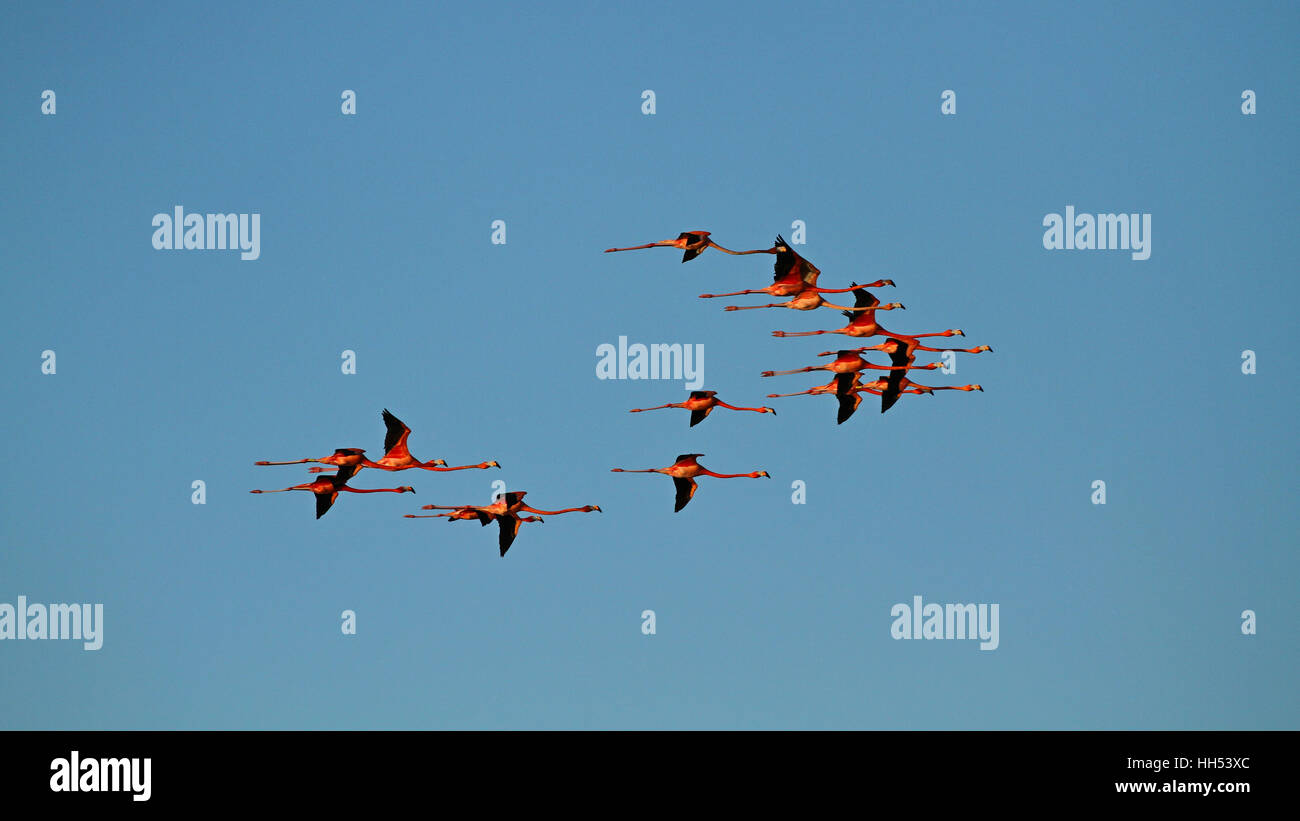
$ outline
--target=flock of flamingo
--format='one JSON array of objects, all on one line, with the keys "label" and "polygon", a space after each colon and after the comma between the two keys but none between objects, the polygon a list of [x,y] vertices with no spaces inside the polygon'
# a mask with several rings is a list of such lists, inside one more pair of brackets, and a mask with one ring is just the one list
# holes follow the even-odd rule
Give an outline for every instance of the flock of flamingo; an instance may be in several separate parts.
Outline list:
[{"label": "flock of flamingo", "polygon": [[[418,469],[439,472],[500,467],[497,461],[487,461],[476,464],[450,467],[441,458],[422,462],[411,455],[407,442],[411,429],[385,408],[381,414],[386,427],[383,457],[377,463],[365,457],[365,450],[358,448],[339,448],[329,456],[280,462],[260,461],[254,463],[261,466],[319,463],[331,466],[309,468],[310,473],[322,474],[312,482],[277,490],[251,490],[255,494],[294,491],[309,491],[315,495],[317,520],[333,506],[340,492],[361,493],[415,493],[414,488],[407,486],[392,488],[360,489],[349,487],[346,483],[363,468],[391,471]],[[477,520],[483,527],[496,520],[499,526],[498,547],[503,558],[514,541],[523,522],[544,522],[541,516],[575,512],[602,512],[599,506],[593,505],[549,511],[536,509],[522,502],[527,491],[514,491],[503,494],[487,506],[459,505],[454,506],[424,505],[424,510],[448,510],[452,512],[429,515],[406,514],[405,518],[445,518],[450,522],[461,520]],[[538,515],[520,516],[521,511]]]},{"label": "flock of flamingo", "polygon": [[[701,294],[701,299],[761,294],[788,300],[764,305],[726,306],[725,311],[777,308],[810,311],[823,306],[840,310],[849,321],[845,328],[796,332],[772,331],[774,337],[792,337],[838,334],[859,339],[882,335],[886,340],[880,344],[820,353],[820,357],[836,357],[829,362],[785,371],[762,371],[764,377],[828,370],[833,376],[829,383],[794,393],[768,394],[769,398],[809,395],[834,395],[838,402],[837,425],[851,417],[867,393],[881,396],[881,413],[888,411],[903,394],[932,394],[939,390],[982,391],[980,384],[934,388],[914,382],[906,374],[912,370],[935,370],[941,363],[915,364],[917,351],[979,353],[993,350],[987,345],[970,348],[938,348],[921,345],[920,338],[965,336],[960,329],[932,333],[902,334],[885,329],[876,322],[876,311],[905,309],[899,302],[883,304],[866,289],[895,285],[889,278],[836,290],[817,286],[820,270],[797,253],[778,234],[774,247],[736,252],[712,242],[708,231],[687,231],[672,239],[626,248],[609,248],[606,253],[660,247],[681,249],[686,263],[710,248],[732,255],[775,254],[773,283],[762,288],[719,294]],[[363,448],[339,448],[325,457],[278,462],[258,461],[256,465],[324,464],[307,470],[320,475],[311,482],[276,490],[251,490],[253,494],[304,491],[314,493],[318,520],[331,508],[340,493],[415,493],[412,487],[356,489],[346,484],[362,469],[393,471],[416,469],[438,472],[501,467],[496,461],[450,467],[440,458],[423,463],[411,455],[407,443],[411,430],[386,408],[381,414],[386,427],[383,457],[376,462],[367,458]],[[499,524],[498,547],[504,558],[524,522],[543,522],[542,516],[576,512],[602,512],[596,505],[542,511],[524,503],[525,491],[502,492],[490,505],[425,505],[420,509],[450,511],[429,515],[405,514],[405,518],[444,518],[449,522],[474,520],[485,526],[494,520]],[[613,467],[613,473],[660,473],[672,477],[676,491],[674,512],[681,512],[697,492],[696,477],[735,478],[771,478],[765,470],[734,474],[716,473],[699,464],[700,452],[679,455],[669,467],[634,470]],[[734,406],[719,399],[715,390],[695,390],[685,401],[630,410],[634,413],[670,408],[690,410],[690,427],[704,421],[715,408],[775,415],[775,408]],[[821,295],[851,292],[856,300],[853,307],[831,304]],[[871,364],[863,354],[876,350],[889,356],[891,365]],[[869,381],[862,381],[866,369],[888,372]]]},{"label": "flock of flamingo", "polygon": [[[674,238],[632,247],[606,249],[606,253],[662,247],[683,250],[683,264],[712,248],[731,255],[774,254],[773,283],[762,288],[727,293],[699,295],[703,299],[759,294],[788,299],[784,302],[748,306],[728,305],[726,311],[777,308],[810,311],[823,306],[841,310],[849,323],[840,329],[797,332],[772,331],[776,338],[838,334],[860,339],[883,335],[887,340],[877,345],[823,352],[817,356],[835,356],[831,362],[787,371],[763,371],[763,377],[827,370],[834,375],[829,383],[796,393],[768,394],[768,398],[808,395],[835,395],[839,404],[837,424],[842,424],[858,409],[864,393],[882,396],[881,413],[888,411],[904,393],[933,395],[936,390],[984,391],[979,384],[935,388],[917,383],[906,377],[909,370],[935,370],[941,363],[914,364],[917,351],[979,353],[993,350],[987,345],[970,348],[938,348],[921,345],[920,338],[965,336],[959,329],[919,334],[902,334],[882,328],[876,321],[876,311],[906,308],[900,303],[881,304],[867,289],[895,285],[886,278],[862,286],[852,282],[849,288],[831,289],[817,286],[820,270],[793,250],[779,234],[772,248],[732,251],[711,240],[709,231],[686,231]],[[616,472],[661,473],[672,477],[676,487],[675,512],[682,510],[697,492],[695,477],[740,478],[770,477],[766,471],[737,474],[717,474],[700,465],[698,453],[680,455],[670,467],[639,470],[612,469]],[[641,409],[631,409],[635,413],[665,408],[679,408],[691,411],[690,427],[704,420],[715,408],[776,414],[772,407],[736,407],[717,398],[716,391],[692,391],[686,401]],[[856,297],[854,307],[831,304],[821,294],[850,292]],[[869,363],[862,354],[874,350],[887,354],[892,362],[888,366]],[[886,375],[864,382],[861,373],[867,369],[887,371]]]}]

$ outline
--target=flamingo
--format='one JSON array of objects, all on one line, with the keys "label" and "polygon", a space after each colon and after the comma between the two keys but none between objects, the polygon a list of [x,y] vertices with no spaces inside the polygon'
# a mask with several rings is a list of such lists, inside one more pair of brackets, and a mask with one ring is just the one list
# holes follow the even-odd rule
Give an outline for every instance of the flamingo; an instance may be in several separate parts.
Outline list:
[{"label": "flamingo", "polygon": [[517,512],[523,505],[523,498],[528,491],[511,491],[506,493],[498,495],[491,504],[484,506],[466,505],[444,506],[429,504],[421,507],[425,510],[479,511],[493,516]]},{"label": "flamingo", "polygon": [[435,514],[430,516],[406,514],[404,518],[438,518],[447,517],[449,522],[474,519],[485,525],[494,520],[498,521],[499,529],[498,539],[500,554],[503,558],[515,539],[522,522],[545,522],[542,518],[535,516],[519,516],[513,513],[492,514],[470,507],[458,509],[451,513]]},{"label": "flamingo", "polygon": [[863,288],[854,289],[857,312],[847,311],[842,312],[851,322],[844,328],[833,330],[823,330],[804,332],[773,331],[772,335],[778,337],[786,337],[809,336],[823,334],[842,334],[855,337],[868,337],[878,335],[889,335],[911,339],[917,339],[922,337],[964,335],[960,329],[952,329],[936,333],[916,334],[906,335],[887,330],[878,325],[875,320],[875,310],[879,309],[879,300]]},{"label": "flamingo", "polygon": [[[473,509],[465,508],[449,513],[444,513],[425,515],[405,514],[404,518],[447,518],[450,522],[460,520],[479,520],[484,526],[493,519],[492,515]],[[522,522],[544,522],[545,520],[538,516],[521,516],[517,518]]]},{"label": "flamingo", "polygon": [[[915,337],[907,337],[889,336],[885,342],[872,346],[863,346],[851,350],[852,353],[860,353],[871,350],[878,350],[889,354],[893,361],[897,350],[901,347],[909,358],[914,358],[915,351],[942,352],[961,352],[970,353],[993,352],[992,348],[986,344],[972,348],[938,348],[924,346],[917,342]],[[833,355],[833,352],[825,352],[818,355],[825,356]]]},{"label": "flamingo", "polygon": [[886,388],[882,391],[871,391],[880,393],[882,400],[881,414],[883,414],[895,404],[902,393],[927,393],[931,395],[938,390],[984,391],[981,385],[975,384],[960,386],[930,387],[916,383],[909,379],[900,371],[892,372],[886,380]]},{"label": "flamingo", "polygon": [[857,350],[842,350],[831,352],[823,352],[818,356],[837,356],[835,360],[827,364],[782,371],[763,371],[760,376],[765,377],[803,373],[818,370],[826,370],[836,374],[860,372],[865,369],[885,370],[889,371],[898,370],[915,369],[932,370],[942,366],[939,362],[922,365],[909,364],[903,365],[896,363],[890,366],[874,365],[860,355],[862,349]]},{"label": "flamingo", "polygon": [[396,488],[360,489],[348,487],[345,483],[354,475],[356,468],[352,466],[340,467],[338,474],[320,476],[312,482],[278,490],[250,490],[255,494],[294,491],[300,490],[314,492],[316,501],[316,519],[320,518],[330,509],[340,492],[363,493],[390,492],[400,493],[415,492],[409,485]]},{"label": "flamingo", "polygon": [[854,286],[843,289],[825,289],[817,286],[817,279],[821,271],[791,248],[779,234],[774,247],[765,251],[777,256],[774,266],[773,283],[761,289],[719,294],[702,294],[699,298],[713,298],[764,293],[774,296],[794,296],[805,290],[809,290],[815,293],[842,293],[852,291],[856,287],[872,287],[895,286],[891,279],[882,279],[864,286]]},{"label": "flamingo", "polygon": [[452,510],[462,514],[460,518],[473,518],[476,512],[494,515],[524,511],[542,515],[557,515],[569,512],[603,512],[599,505],[588,505],[551,511],[535,509],[522,501],[527,491],[514,491],[498,496],[491,505],[483,506],[464,505],[458,506],[424,505],[422,509]]},{"label": "flamingo", "polygon": [[820,395],[835,394],[838,400],[837,424],[841,424],[854,414],[861,402],[860,390],[868,390],[883,389],[887,383],[882,377],[867,383],[861,382],[861,372],[849,372],[838,374],[826,384],[803,391],[783,394],[769,394],[768,398],[775,398],[808,395]]},{"label": "flamingo", "polygon": [[[837,415],[837,424],[841,424],[853,415],[860,405],[862,400],[861,393],[865,392],[880,395],[888,388],[889,384],[887,377],[881,377],[865,383],[861,381],[861,373],[839,373],[829,383],[803,391],[781,394],[768,394],[770,398],[788,397],[806,395],[822,395],[835,394],[839,404]],[[930,391],[915,389],[907,389],[902,392],[919,393],[926,393]]]},{"label": "flamingo", "polygon": [[788,302],[748,306],[726,306],[723,311],[734,311],[767,308],[778,308],[782,307],[802,311],[814,310],[820,307],[826,307],[838,309],[847,314],[864,311],[906,309],[902,303],[894,302],[886,304],[878,304],[867,307],[855,307],[851,308],[831,303],[822,298],[818,288],[806,288],[796,293]]},{"label": "flamingo", "polygon": [[633,413],[668,408],[681,408],[691,410],[691,416],[689,426],[694,426],[707,417],[715,407],[722,407],[739,411],[749,411],[761,413],[776,413],[774,409],[767,407],[759,407],[755,408],[734,406],[728,404],[716,398],[716,391],[692,391],[686,401],[679,403],[673,403],[642,409],[632,409],[628,411]]},{"label": "flamingo", "polygon": [[700,255],[705,249],[712,247],[731,255],[744,255],[760,253],[772,253],[767,249],[761,249],[746,251],[734,251],[723,247],[709,239],[711,231],[683,231],[676,239],[666,240],[625,248],[606,248],[605,253],[634,250],[658,247],[671,247],[680,249],[684,251],[682,262],[684,263]]},{"label": "flamingo", "polygon": [[253,464],[260,466],[275,465],[286,465],[316,462],[341,467],[360,467],[365,460],[365,450],[357,448],[338,448],[331,455],[318,459],[304,459],[288,461],[258,461]]},{"label": "flamingo", "polygon": [[[868,350],[878,350],[888,354],[894,367],[888,377],[888,386],[882,394],[882,414],[892,407],[902,393],[903,382],[920,387],[924,387],[907,379],[903,372],[910,368],[914,368],[915,352],[919,350],[934,351],[956,351],[972,353],[992,352],[991,347],[985,345],[969,349],[935,348],[922,346],[914,339],[888,337],[885,342],[874,346],[866,346],[848,351],[851,354],[859,354]],[[983,390],[976,385],[958,389]],[[932,370],[939,363],[932,363],[927,368]],[[901,382],[894,377],[903,377]],[[820,355],[830,355],[829,351]],[[847,352],[840,350],[841,355]]]},{"label": "flamingo", "polygon": [[674,512],[680,512],[693,497],[697,488],[695,477],[703,475],[718,478],[771,478],[766,471],[736,474],[722,474],[713,472],[698,464],[697,459],[704,454],[684,454],[678,456],[674,464],[668,467],[642,470],[630,470],[617,468],[611,469],[611,472],[633,472],[660,473],[672,477],[676,488],[676,496]]},{"label": "flamingo", "polygon": [[[435,459],[428,462],[420,462],[410,454],[407,444],[407,440],[411,432],[409,428],[388,410],[384,409],[381,414],[386,427],[386,433],[384,445],[385,455],[377,462],[364,458],[358,466],[394,471],[416,468],[434,471],[453,471],[467,469],[484,469],[501,466],[495,461],[489,461],[471,465],[447,467],[445,460]],[[331,468],[310,468],[309,473],[322,473],[331,471]]]},{"label": "flamingo", "polygon": [[[493,520],[498,521],[500,531],[499,540],[500,556],[504,556],[517,535],[522,519],[516,514],[523,506],[523,499],[527,491],[512,491],[499,495],[491,504],[484,506],[465,505],[451,506],[425,505],[420,509],[429,510],[454,510],[453,518],[477,518],[483,526]],[[407,514],[412,518],[418,517]]]}]

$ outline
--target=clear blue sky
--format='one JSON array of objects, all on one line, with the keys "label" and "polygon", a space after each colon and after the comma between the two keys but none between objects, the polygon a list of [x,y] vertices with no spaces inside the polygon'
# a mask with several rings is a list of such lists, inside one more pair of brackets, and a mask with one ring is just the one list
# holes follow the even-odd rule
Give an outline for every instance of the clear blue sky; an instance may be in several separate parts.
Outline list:
[{"label": "clear blue sky", "polygon": [[[0,728],[1299,728],[1296,377],[1291,361],[1297,294],[1297,5],[1281,2],[1192,9],[1181,3],[662,4],[653,12],[606,4],[519,6],[244,4],[170,9],[27,3],[0,11],[0,244],[3,248],[0,421],[12,458],[0,481],[0,601],[103,602],[106,640],[97,653],[72,642],[0,641]],[[707,386],[741,406],[826,381],[813,375],[760,379],[759,371],[808,365],[835,341],[771,338],[769,331],[840,327],[837,312],[728,312],[697,294],[766,285],[771,258],[708,254],[684,266],[676,252],[600,253],[702,227],[728,247],[762,248],[804,219],[809,257],[830,287],[887,276],[899,285],[879,294],[908,305],[882,323],[906,333],[958,327],[996,352],[960,358],[956,375],[927,374],[931,384],[981,383],[987,392],[907,397],[883,417],[870,404],[838,428],[829,397],[779,399],[779,416],[719,412],[691,429],[685,411],[625,412],[685,397],[679,381],[598,381],[596,347],[618,340],[703,344]],[[356,487],[414,484],[417,495],[347,496],[317,522],[308,494],[249,495],[308,480],[304,467],[253,467],[254,460],[314,457],[350,445],[381,453],[385,406],[413,427],[412,452],[456,464],[496,458],[503,471],[360,473]],[[526,528],[503,561],[492,528],[400,518],[425,503],[486,502],[498,478],[543,508],[599,503],[605,514],[559,516]],[[180,204],[189,211],[261,213],[261,257],[153,250],[151,218]],[[973,642],[891,640],[892,605],[924,601],[999,603],[1000,648],[982,653]],[[1065,210],[1152,213],[1153,253],[1044,251],[1042,218]],[[769,471],[773,480],[708,480],[679,515],[667,477],[611,475],[608,468],[664,466],[686,451],[719,472]],[[357,91],[357,116],[340,114],[341,90]],[[41,90],[57,91],[57,115],[40,115]],[[942,90],[958,92],[957,115],[940,115]],[[1258,613],[1258,635],[1241,635],[1242,610]],[[342,610],[357,611],[357,636],[341,635]],[[1241,374],[1242,350],[1258,352],[1258,374]],[[342,350],[357,351],[357,375],[340,373]],[[1257,115],[1240,113],[1242,89],[1258,94]],[[42,350],[57,352],[57,375],[41,375]],[[641,634],[642,610],[656,610],[657,635]],[[207,482],[207,505],[190,504],[194,479]],[[494,219],[507,221],[507,244],[489,242]],[[1107,505],[1091,504],[1093,480],[1107,481]],[[657,114],[641,114],[642,90],[656,92]],[[791,504],[792,481],[806,482],[807,504]]]}]

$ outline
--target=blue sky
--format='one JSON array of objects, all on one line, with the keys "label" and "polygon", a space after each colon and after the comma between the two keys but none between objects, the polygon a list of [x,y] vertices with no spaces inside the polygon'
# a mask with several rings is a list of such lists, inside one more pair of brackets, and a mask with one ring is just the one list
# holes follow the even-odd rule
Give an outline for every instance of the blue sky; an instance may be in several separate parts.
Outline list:
[{"label": "blue sky", "polygon": [[[1300,10],[1286,2],[1190,11],[1183,4],[665,4],[652,14],[610,4],[480,7],[232,4],[171,10],[32,3],[0,11],[1,156],[3,428],[16,456],[0,481],[0,601],[103,602],[105,645],[90,653],[74,642],[0,641],[0,728],[508,728],[1297,729],[1296,381],[1286,364],[1296,293],[1297,116],[1292,100]],[[881,323],[907,333],[957,328],[995,353],[959,357],[957,374],[920,377],[926,384],[982,383],[986,392],[906,397],[885,416],[866,405],[839,427],[829,397],[777,399],[779,416],[718,412],[691,429],[685,411],[625,412],[685,398],[680,381],[597,380],[597,346],[628,340],[704,345],[706,386],[740,406],[825,382],[814,374],[760,379],[759,371],[810,365],[836,341],[771,338],[770,331],[840,327],[837,312],[724,311],[698,294],[766,285],[772,259],[708,254],[684,266],[677,252],[600,253],[701,228],[730,248],[764,248],[799,219],[826,287],[889,276],[879,296],[908,305]],[[384,407],[411,425],[414,455],[461,464],[496,458],[502,471],[360,473],[355,487],[416,486],[416,495],[347,496],[317,522],[308,494],[248,495],[308,480],[304,467],[253,467],[254,460],[317,457],[343,446],[382,452]],[[498,478],[542,508],[600,504],[605,513],[560,515],[526,528],[503,561],[492,528],[400,518],[423,504],[486,503]],[[174,209],[261,214],[261,256],[153,249],[151,218]],[[1000,604],[1000,645],[891,639],[891,606],[913,599]],[[1081,212],[1152,214],[1152,253],[1044,250],[1042,219],[1071,205]],[[718,472],[769,471],[773,480],[704,480],[692,505],[675,515],[667,477],[611,475],[609,467],[661,467],[687,451]],[[57,92],[57,114],[41,115],[41,90]],[[342,90],[356,90],[357,115],[340,113]],[[341,634],[342,610],[357,612],[357,635]],[[957,92],[957,114],[939,113],[944,89]],[[341,351],[356,351],[357,374],[340,373]],[[1257,115],[1241,114],[1242,90],[1257,93]],[[1258,634],[1241,634],[1244,609],[1257,612]],[[1258,374],[1240,372],[1244,349],[1258,354]],[[655,610],[657,634],[642,635],[642,610]],[[206,505],[190,504],[193,480],[206,482]],[[45,349],[57,352],[57,374],[40,373]],[[1095,479],[1107,482],[1107,504],[1090,503]],[[490,243],[495,219],[508,225],[505,245]],[[644,89],[656,92],[656,113],[640,113]],[[806,483],[806,504],[791,503],[793,481]]]}]

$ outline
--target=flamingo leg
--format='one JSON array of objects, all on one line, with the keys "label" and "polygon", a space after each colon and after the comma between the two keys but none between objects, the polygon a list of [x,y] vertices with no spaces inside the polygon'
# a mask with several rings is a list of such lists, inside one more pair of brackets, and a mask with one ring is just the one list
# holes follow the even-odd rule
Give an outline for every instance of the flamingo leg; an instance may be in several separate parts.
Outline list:
[{"label": "flamingo leg", "polygon": [[646,249],[657,247],[677,247],[677,239],[650,243],[642,245],[623,248],[610,248],[605,250],[605,253],[622,251]]},{"label": "flamingo leg", "polygon": [[814,394],[829,392],[825,389],[815,388],[807,390],[793,393],[777,394],[771,394],[765,395],[769,398],[777,398],[790,397],[804,395],[816,395]]},{"label": "flamingo leg", "polygon": [[727,297],[741,295],[758,294],[762,293],[763,295],[770,292],[762,288],[756,290],[746,290],[738,292],[717,294],[701,294],[698,298],[708,298]]},{"label": "flamingo leg", "polygon": [[726,408],[739,411],[749,411],[763,413],[773,413],[775,416],[775,412],[772,408],[762,407],[746,407],[732,406],[720,400],[715,400],[717,405]]},{"label": "flamingo leg", "polygon": [[793,370],[779,371],[765,371],[761,373],[761,377],[769,377],[777,375],[788,375],[809,372],[816,370],[829,370],[829,366],[811,366]]}]

